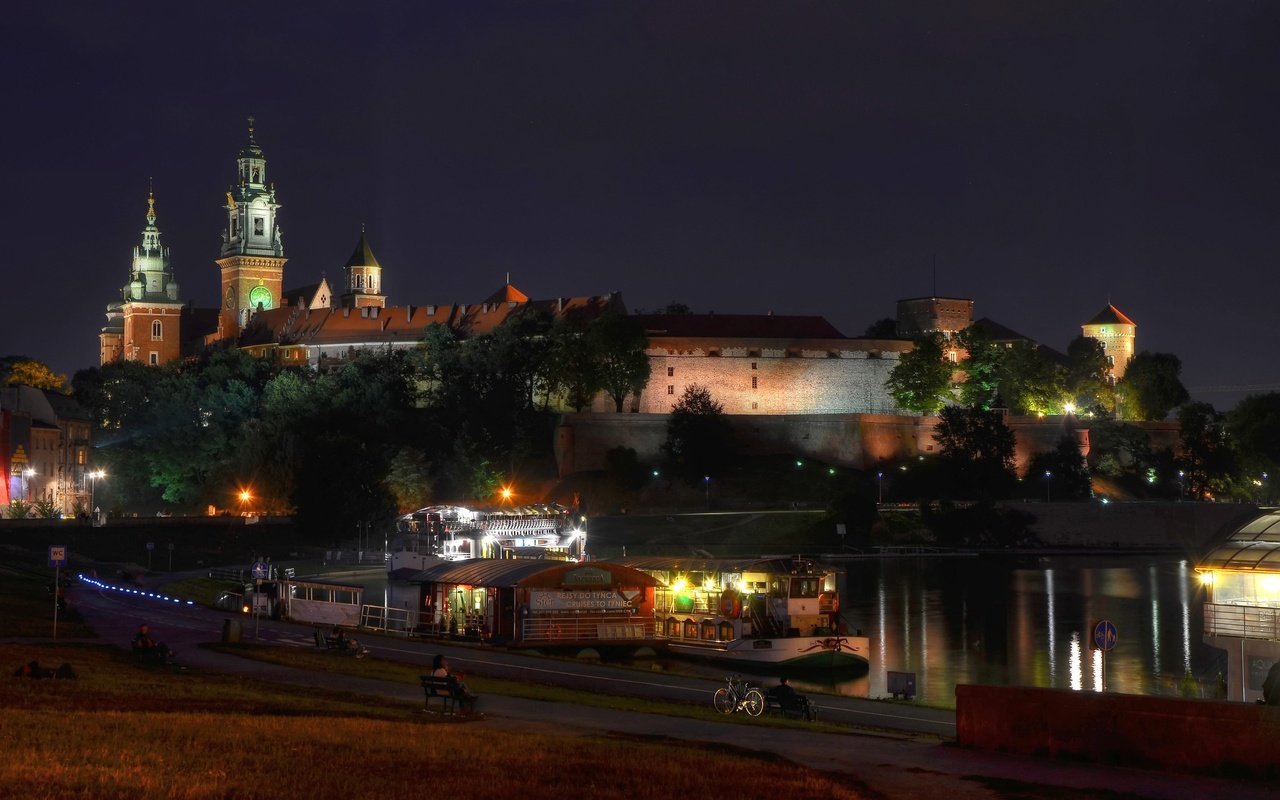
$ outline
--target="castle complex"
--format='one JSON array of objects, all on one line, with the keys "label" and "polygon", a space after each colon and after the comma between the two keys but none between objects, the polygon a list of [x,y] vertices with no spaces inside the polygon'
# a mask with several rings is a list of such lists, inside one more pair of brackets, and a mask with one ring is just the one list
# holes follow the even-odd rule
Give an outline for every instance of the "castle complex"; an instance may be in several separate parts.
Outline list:
[{"label": "castle complex", "polygon": [[[589,320],[609,310],[626,311],[620,295],[572,296],[533,301],[509,282],[478,303],[387,307],[383,270],[363,232],[342,270],[341,286],[331,287],[325,279],[289,290],[284,282],[285,254],[279,218],[280,203],[250,117],[247,141],[236,157],[236,182],[226,195],[222,245],[215,261],[220,271],[220,308],[197,309],[182,303],[167,247],[161,245],[154,196],[149,194],[145,223],[120,300],[107,306],[107,324],[100,333],[100,364],[129,359],[159,366],[214,344],[233,343],[257,356],[315,368],[339,362],[362,350],[417,347],[428,327],[439,323],[469,336],[495,329],[519,308],[537,307],[557,318],[573,312]],[[938,332],[948,339],[973,324],[983,325],[998,343],[1030,340],[989,320],[974,321],[972,299],[925,297],[898,301],[896,335],[883,338],[848,337],[817,316],[670,314],[636,314],[647,333],[651,375],[648,385],[630,400],[626,410],[642,414],[666,414],[688,385],[706,386],[731,416],[902,414],[885,388],[886,380],[916,335]],[[1103,343],[1117,379],[1134,352],[1136,325],[1110,304],[1082,328]],[[591,407],[594,412],[613,411],[612,401],[600,395]],[[963,357],[957,346],[945,353],[955,363]]]}]

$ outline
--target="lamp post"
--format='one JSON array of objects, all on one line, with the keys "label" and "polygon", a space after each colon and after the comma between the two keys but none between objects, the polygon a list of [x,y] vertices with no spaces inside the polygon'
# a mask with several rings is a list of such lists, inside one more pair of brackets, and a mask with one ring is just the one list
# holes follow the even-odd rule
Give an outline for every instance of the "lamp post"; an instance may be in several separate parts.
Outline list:
[{"label": "lamp post", "polygon": [[1045,470],[1044,475],[1046,482],[1046,503],[1051,502],[1051,482],[1052,474],[1050,470]]},{"label": "lamp post", "polygon": [[707,507],[709,508],[709,496],[710,476],[707,474],[704,478],[704,488],[705,502]]},{"label": "lamp post", "polygon": [[90,493],[90,506],[96,516],[97,510],[95,504],[96,484],[96,480],[104,478],[106,474],[102,469],[88,471],[87,477],[90,479],[91,492]]},{"label": "lamp post", "polygon": [[1178,502],[1182,502],[1184,495],[1184,480],[1185,472],[1182,470],[1178,470],[1178,481],[1179,489]]},{"label": "lamp post", "polygon": [[883,482],[884,474],[882,470],[877,473],[878,489],[878,497],[877,506],[882,505],[883,497]]},{"label": "lamp post", "polygon": [[26,501],[31,502],[31,478],[35,476],[36,472],[33,468],[28,468],[23,471],[24,483],[23,491]]}]

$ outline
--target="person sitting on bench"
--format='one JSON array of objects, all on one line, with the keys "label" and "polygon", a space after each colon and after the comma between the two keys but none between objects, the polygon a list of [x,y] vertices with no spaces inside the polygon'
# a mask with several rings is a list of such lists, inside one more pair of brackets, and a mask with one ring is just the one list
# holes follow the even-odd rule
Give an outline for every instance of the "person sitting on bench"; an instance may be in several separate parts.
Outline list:
[{"label": "person sitting on bench", "polygon": [[789,678],[784,676],[780,678],[779,685],[770,690],[770,694],[777,702],[781,709],[785,712],[789,711],[802,713],[806,719],[811,719],[810,701],[806,696],[797,692],[789,683]]},{"label": "person sitting on bench", "polygon": [[438,678],[446,678],[451,677],[455,678],[460,703],[464,712],[469,713],[474,711],[478,696],[470,692],[460,675],[455,675],[449,671],[447,659],[441,654],[437,654],[433,660],[433,669],[432,676]]}]

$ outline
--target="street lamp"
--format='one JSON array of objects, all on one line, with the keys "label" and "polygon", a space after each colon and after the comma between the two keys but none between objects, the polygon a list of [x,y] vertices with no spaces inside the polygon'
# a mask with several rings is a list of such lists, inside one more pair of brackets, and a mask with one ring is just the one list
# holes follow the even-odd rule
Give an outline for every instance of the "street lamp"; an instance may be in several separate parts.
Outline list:
[{"label": "street lamp", "polygon": [[89,477],[91,486],[90,502],[89,506],[93,509],[93,513],[96,515],[98,511],[95,505],[96,480],[105,478],[105,472],[101,469],[91,471],[86,475]]},{"label": "street lamp", "polygon": [[704,484],[705,502],[707,507],[709,508],[709,496],[710,476],[704,476]]},{"label": "street lamp", "polygon": [[1178,500],[1180,503],[1183,499],[1184,493],[1184,480],[1185,472],[1182,470],[1178,470],[1178,475],[1179,493]]},{"label": "street lamp", "polygon": [[25,478],[24,493],[25,497],[28,502],[31,500],[31,478],[35,476],[36,472],[33,468],[28,468],[23,472],[24,480]]},{"label": "street lamp", "polygon": [[878,500],[877,505],[881,505],[883,500],[883,482],[884,474],[882,470],[877,473],[878,487]]},{"label": "street lamp", "polygon": [[253,499],[251,493],[248,489],[242,489],[238,494],[241,506],[241,515],[244,516],[249,502]]},{"label": "street lamp", "polygon": [[1050,470],[1045,470],[1044,475],[1046,482],[1046,503],[1051,502],[1051,482],[1052,474]]}]

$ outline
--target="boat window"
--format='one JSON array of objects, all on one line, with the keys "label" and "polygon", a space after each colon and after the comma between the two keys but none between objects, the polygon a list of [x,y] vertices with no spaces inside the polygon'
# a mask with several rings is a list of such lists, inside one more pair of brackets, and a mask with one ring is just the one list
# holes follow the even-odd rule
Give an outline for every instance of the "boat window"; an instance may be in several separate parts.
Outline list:
[{"label": "boat window", "polygon": [[814,598],[818,597],[820,590],[820,579],[812,577],[806,577],[802,578],[791,578],[791,598]]},{"label": "boat window", "polygon": [[769,595],[773,597],[787,597],[787,586],[785,578],[771,578],[769,586]]}]

